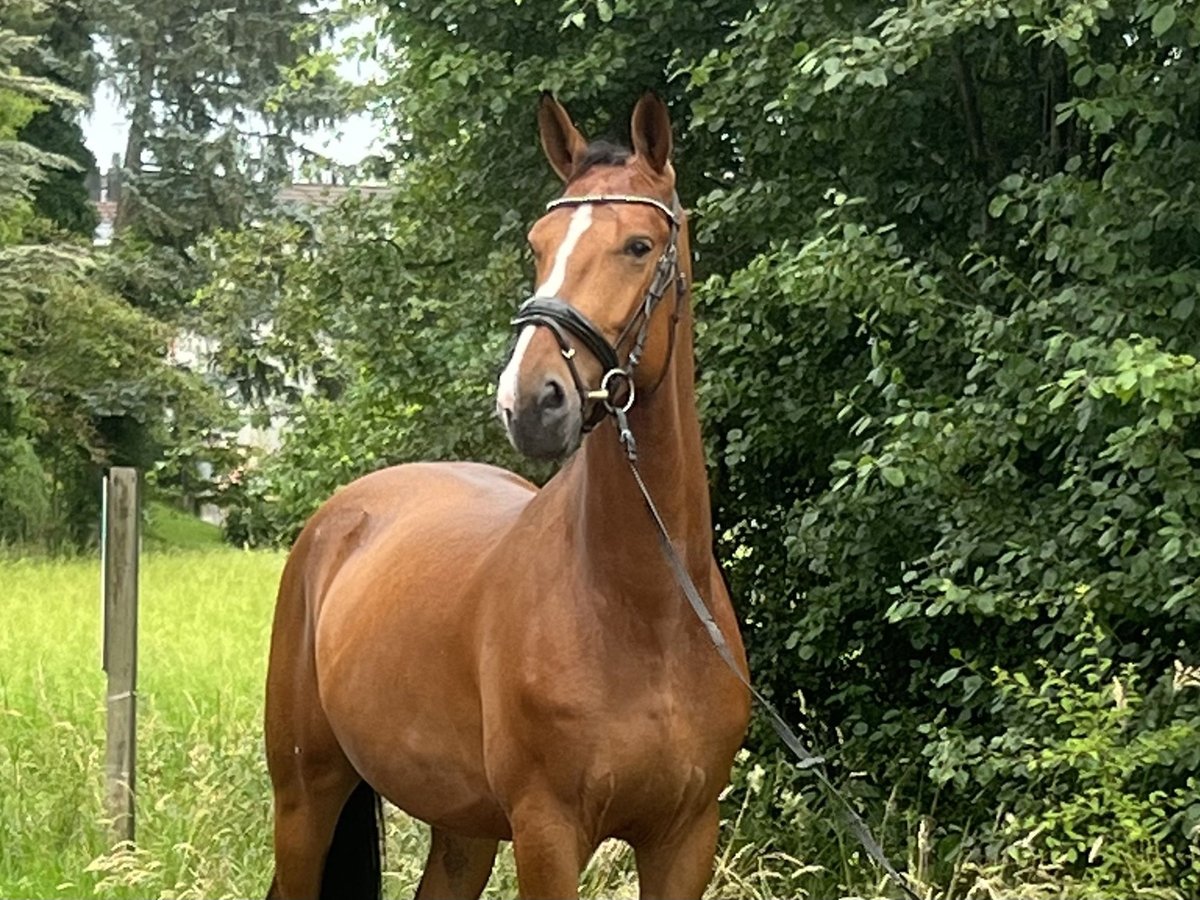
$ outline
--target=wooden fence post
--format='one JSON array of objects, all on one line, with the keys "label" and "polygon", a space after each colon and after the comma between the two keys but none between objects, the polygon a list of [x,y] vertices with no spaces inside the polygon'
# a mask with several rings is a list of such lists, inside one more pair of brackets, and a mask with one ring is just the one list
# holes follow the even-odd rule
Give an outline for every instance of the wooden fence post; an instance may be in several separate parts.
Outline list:
[{"label": "wooden fence post", "polygon": [[134,841],[135,832],[136,688],[137,665],[138,579],[140,512],[137,469],[114,466],[105,479],[102,532],[103,648],[103,668],[107,675],[106,712],[106,767],[105,813],[112,820],[113,841]]}]

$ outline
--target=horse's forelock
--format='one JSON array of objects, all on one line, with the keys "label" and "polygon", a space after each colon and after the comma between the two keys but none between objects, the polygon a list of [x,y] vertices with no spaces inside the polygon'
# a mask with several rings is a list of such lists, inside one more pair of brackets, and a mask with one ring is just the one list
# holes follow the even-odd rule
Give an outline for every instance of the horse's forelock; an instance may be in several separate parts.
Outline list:
[{"label": "horse's forelock", "polygon": [[624,166],[633,153],[627,148],[618,144],[603,140],[597,140],[588,144],[586,151],[576,165],[571,178],[572,182],[577,179],[593,168],[600,166]]}]

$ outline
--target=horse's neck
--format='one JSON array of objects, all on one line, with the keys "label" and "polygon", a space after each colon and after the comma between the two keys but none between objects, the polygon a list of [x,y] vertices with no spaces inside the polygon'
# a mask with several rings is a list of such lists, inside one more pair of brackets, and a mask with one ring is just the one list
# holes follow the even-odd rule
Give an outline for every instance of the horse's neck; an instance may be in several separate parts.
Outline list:
[{"label": "horse's neck", "polygon": [[[677,325],[676,345],[667,374],[656,391],[639,397],[628,418],[637,443],[639,471],[677,549],[697,582],[706,583],[711,559],[711,514],[705,466],[694,393],[694,370],[690,312],[685,311]],[[635,482],[625,452],[610,417],[586,441],[568,476],[579,499],[575,529],[584,544],[577,550],[586,557],[596,579],[624,589],[634,585],[640,592],[659,583],[673,605],[679,593],[669,574],[656,527]]]}]

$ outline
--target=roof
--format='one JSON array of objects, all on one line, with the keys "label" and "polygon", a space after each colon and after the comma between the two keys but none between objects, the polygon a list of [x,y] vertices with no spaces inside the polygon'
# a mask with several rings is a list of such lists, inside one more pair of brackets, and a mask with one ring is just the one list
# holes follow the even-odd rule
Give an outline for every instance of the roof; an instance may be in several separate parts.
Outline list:
[{"label": "roof", "polygon": [[391,193],[392,186],[384,184],[348,184],[301,183],[290,184],[280,189],[276,196],[277,202],[316,207],[326,207],[333,206],[350,193],[356,193],[367,196],[381,196]]}]

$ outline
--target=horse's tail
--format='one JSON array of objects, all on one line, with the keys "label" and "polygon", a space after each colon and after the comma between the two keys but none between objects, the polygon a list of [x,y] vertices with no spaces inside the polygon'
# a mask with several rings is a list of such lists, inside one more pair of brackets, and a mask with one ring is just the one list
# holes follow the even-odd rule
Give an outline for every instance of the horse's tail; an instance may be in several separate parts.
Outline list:
[{"label": "horse's tail", "polygon": [[379,795],[363,780],[353,791],[343,807],[324,864],[320,895],[321,900],[380,900],[382,893],[382,866],[383,856],[382,805]]}]

